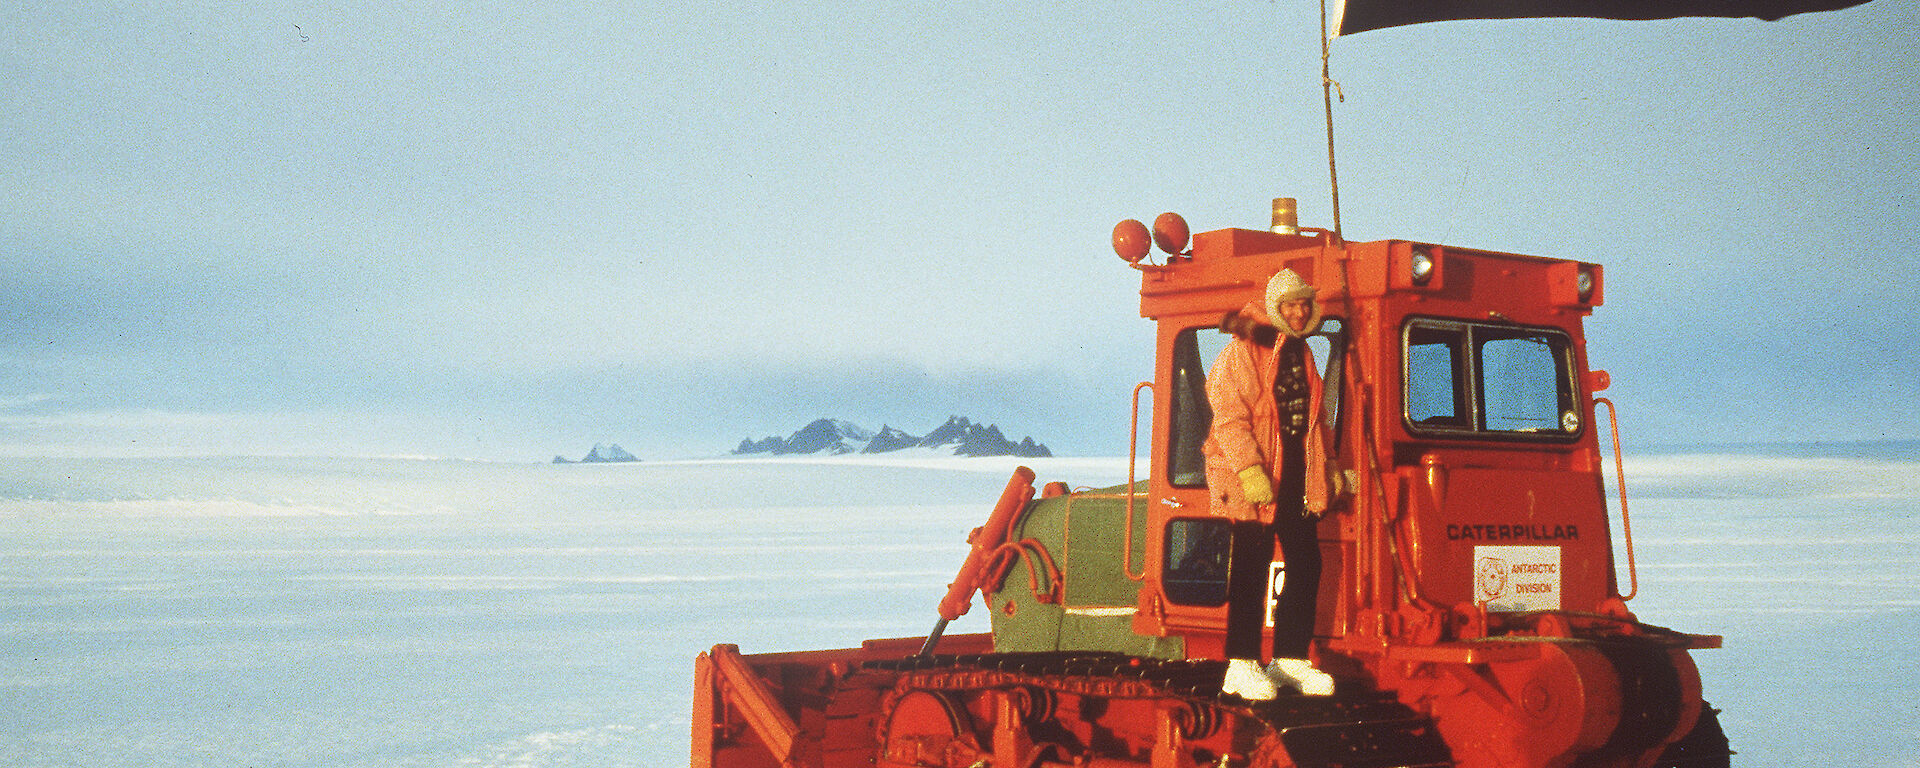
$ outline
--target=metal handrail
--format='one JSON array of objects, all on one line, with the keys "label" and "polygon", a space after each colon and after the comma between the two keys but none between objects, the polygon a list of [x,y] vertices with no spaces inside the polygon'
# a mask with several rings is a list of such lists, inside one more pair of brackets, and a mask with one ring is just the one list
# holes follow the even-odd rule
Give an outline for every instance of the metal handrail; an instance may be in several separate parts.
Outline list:
[{"label": "metal handrail", "polygon": [[1131,568],[1135,499],[1140,495],[1134,489],[1136,481],[1135,470],[1137,462],[1138,428],[1140,405],[1140,394],[1143,389],[1153,389],[1152,383],[1143,381],[1138,383],[1133,390],[1130,420],[1129,443],[1127,467],[1127,483],[1125,521],[1122,565],[1124,574],[1132,581],[1143,581],[1146,576],[1146,564],[1143,556],[1142,569],[1137,573]]},{"label": "metal handrail", "polygon": [[1603,397],[1595,397],[1595,403],[1607,405],[1612,433],[1613,448],[1616,466],[1617,492],[1620,503],[1624,542],[1628,566],[1630,588],[1627,594],[1620,596],[1623,601],[1631,600],[1637,595],[1638,587],[1630,520],[1624,480],[1624,468],[1616,406],[1612,401]]}]

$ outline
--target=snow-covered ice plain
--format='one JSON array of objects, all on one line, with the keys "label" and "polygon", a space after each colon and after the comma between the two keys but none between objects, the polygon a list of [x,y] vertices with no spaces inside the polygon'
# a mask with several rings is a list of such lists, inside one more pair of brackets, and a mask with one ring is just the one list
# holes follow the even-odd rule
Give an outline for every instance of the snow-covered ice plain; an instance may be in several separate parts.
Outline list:
[{"label": "snow-covered ice plain", "polygon": [[[686,764],[692,656],[719,641],[749,652],[852,646],[863,638],[925,636],[937,601],[1016,460],[887,458],[725,460],[570,466],[391,459],[24,459],[0,465],[0,764],[25,767],[212,766],[650,766]],[[1920,766],[1920,462],[1911,445],[1850,452],[1676,453],[1629,458],[1628,481],[1641,588],[1632,608],[1648,622],[1726,637],[1726,649],[1697,652],[1709,699],[1720,708],[1740,766]],[[1125,480],[1124,459],[1032,459],[1040,478],[1096,487]],[[949,631],[984,631],[977,609]]]}]

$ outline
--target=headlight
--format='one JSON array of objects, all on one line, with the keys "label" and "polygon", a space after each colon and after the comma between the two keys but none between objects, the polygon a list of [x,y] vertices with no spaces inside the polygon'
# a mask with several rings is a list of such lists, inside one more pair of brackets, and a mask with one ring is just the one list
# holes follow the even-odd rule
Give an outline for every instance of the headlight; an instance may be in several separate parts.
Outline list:
[{"label": "headlight", "polygon": [[1594,274],[1589,270],[1582,269],[1578,273],[1576,279],[1576,287],[1579,300],[1586,303],[1591,300],[1594,287]]},{"label": "headlight", "polygon": [[1579,431],[1581,420],[1577,411],[1571,410],[1563,411],[1561,418],[1561,426],[1564,432],[1573,433]]},{"label": "headlight", "polygon": [[1416,247],[1412,254],[1410,262],[1410,275],[1414,285],[1424,285],[1431,279],[1435,266],[1434,260],[1429,250],[1423,247]]}]

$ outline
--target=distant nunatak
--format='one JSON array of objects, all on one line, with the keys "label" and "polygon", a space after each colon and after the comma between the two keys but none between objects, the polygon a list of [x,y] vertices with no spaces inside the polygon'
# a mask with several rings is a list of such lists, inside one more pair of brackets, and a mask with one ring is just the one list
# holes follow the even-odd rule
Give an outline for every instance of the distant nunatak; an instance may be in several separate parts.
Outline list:
[{"label": "distant nunatak", "polygon": [[946,423],[923,436],[916,436],[885,424],[877,434],[847,421],[821,418],[807,425],[785,438],[771,436],[759,440],[743,439],[732,453],[736,455],[851,454],[878,454],[913,449],[954,456],[993,456],[1048,457],[1052,455],[1049,449],[1029,436],[1016,443],[1006,438],[996,425],[975,424],[965,417],[952,416]]},{"label": "distant nunatak", "polygon": [[617,444],[595,444],[588,454],[577,462],[558,455],[554,457],[552,463],[559,464],[586,463],[616,463],[637,462],[641,460],[623,449]]}]

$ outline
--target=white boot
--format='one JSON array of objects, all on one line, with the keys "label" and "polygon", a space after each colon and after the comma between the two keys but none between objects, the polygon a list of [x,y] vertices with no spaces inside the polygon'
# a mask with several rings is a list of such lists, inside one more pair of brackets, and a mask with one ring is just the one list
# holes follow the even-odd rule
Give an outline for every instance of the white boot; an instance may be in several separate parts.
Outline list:
[{"label": "white boot", "polygon": [[1331,676],[1317,669],[1306,659],[1277,658],[1266,668],[1265,673],[1275,685],[1295,687],[1303,694],[1311,696],[1328,696],[1334,694],[1334,681]]},{"label": "white boot", "polygon": [[1263,672],[1257,661],[1244,659],[1230,659],[1221,688],[1222,693],[1236,696],[1249,701],[1268,701],[1277,697],[1277,689],[1272,678]]}]

